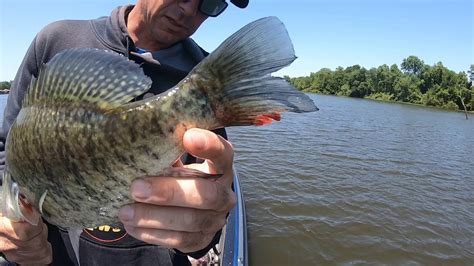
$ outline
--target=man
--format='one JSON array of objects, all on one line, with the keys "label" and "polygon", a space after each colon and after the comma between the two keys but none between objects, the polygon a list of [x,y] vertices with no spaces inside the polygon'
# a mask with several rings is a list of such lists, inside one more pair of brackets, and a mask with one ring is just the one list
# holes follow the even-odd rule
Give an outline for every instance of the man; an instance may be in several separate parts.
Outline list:
[{"label": "man", "polygon": [[[76,232],[63,230],[46,222],[35,227],[25,222],[13,222],[0,215],[0,251],[7,260],[21,264],[86,265],[129,265],[188,264],[187,255],[198,258],[205,254],[218,240],[227,214],[235,204],[236,199],[232,189],[233,148],[226,140],[224,130],[218,132],[221,136],[207,130],[191,129],[185,133],[183,141],[187,152],[205,161],[189,166],[210,173],[225,173],[216,181],[202,179],[186,180],[169,177],[150,177],[138,179],[132,183],[130,193],[136,202],[121,208],[119,218],[123,226],[103,226]],[[153,81],[151,89],[139,98],[147,97],[167,90],[185,76],[207,54],[189,38],[209,16],[217,16],[228,6],[224,0],[138,0],[135,6],[119,7],[112,12],[111,16],[88,21],[59,21],[46,26],[34,39],[21,65],[13,83],[5,111],[3,127],[0,133],[0,163],[4,166],[4,144],[7,133],[17,115],[31,79],[37,76],[40,66],[62,50],[74,47],[86,47],[110,50],[127,56],[141,65],[145,72]],[[230,0],[238,7],[245,8],[249,0]],[[187,156],[187,163],[192,162],[193,156]]]}]

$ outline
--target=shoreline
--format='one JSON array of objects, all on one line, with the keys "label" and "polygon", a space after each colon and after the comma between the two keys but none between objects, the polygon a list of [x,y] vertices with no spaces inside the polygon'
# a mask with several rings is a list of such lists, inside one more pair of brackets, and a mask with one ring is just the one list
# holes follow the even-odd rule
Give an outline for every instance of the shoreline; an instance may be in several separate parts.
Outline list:
[{"label": "shoreline", "polygon": [[[440,107],[433,106],[420,104],[407,102],[395,101],[391,101],[375,99],[365,98],[360,98],[362,99],[375,101],[380,102],[391,103],[409,105],[421,107],[430,108],[440,110],[458,112],[465,113],[465,111],[463,110],[457,110],[447,109]],[[474,111],[467,111],[467,113],[472,114],[474,114]],[[350,97],[348,98],[352,98],[354,97]]]},{"label": "shoreline", "polygon": [[[429,108],[433,109],[440,110],[448,111],[465,113],[465,111],[463,110],[458,110],[446,109],[441,107],[426,105],[414,103],[397,101],[393,101],[377,99],[365,98],[361,98],[346,96],[334,95],[330,94],[326,94],[309,92],[302,92],[306,93],[310,93],[318,95],[332,96],[339,97],[344,97],[354,99],[360,99],[373,101],[386,103],[399,104],[409,105],[421,107],[425,108]],[[470,110],[472,111],[467,111],[468,114],[474,115],[474,110]]]}]

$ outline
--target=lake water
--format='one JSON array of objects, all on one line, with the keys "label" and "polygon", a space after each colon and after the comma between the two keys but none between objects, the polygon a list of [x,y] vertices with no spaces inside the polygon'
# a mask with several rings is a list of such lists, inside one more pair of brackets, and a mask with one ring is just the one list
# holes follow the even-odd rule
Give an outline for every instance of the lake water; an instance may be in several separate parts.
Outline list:
[{"label": "lake water", "polygon": [[282,121],[266,127],[229,129],[229,136],[236,149],[236,166],[240,173],[248,216],[250,265],[373,264],[444,265],[474,265],[474,115],[467,121],[464,114],[406,105],[376,102],[368,100],[326,96],[310,95],[321,110],[315,113],[285,115]]},{"label": "lake water", "polygon": [[[236,167],[239,171],[248,215],[250,265],[279,265],[352,264],[461,265],[474,265],[474,115],[467,121],[464,114],[420,107],[330,96],[310,95],[321,110],[315,113],[303,114],[285,114],[282,121],[266,127],[231,128],[227,132],[236,149]],[[0,95],[0,106],[4,105],[5,97]]]}]

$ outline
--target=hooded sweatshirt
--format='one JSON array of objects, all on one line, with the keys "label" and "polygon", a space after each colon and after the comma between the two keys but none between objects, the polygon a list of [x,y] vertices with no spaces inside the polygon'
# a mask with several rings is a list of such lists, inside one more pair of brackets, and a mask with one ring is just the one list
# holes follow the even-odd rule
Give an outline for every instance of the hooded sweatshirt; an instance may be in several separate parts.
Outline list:
[{"label": "hooded sweatshirt", "polygon": [[[190,38],[181,41],[166,49],[151,53],[142,53],[140,49],[136,48],[128,33],[126,25],[127,17],[133,6],[123,6],[113,10],[110,16],[89,20],[64,20],[51,23],[41,30],[33,40],[11,86],[10,92],[4,114],[3,124],[0,130],[0,172],[5,169],[5,140],[8,132],[21,108],[21,104],[32,78],[37,77],[41,66],[46,63],[56,54],[68,48],[94,48],[113,51],[127,56],[141,65],[144,71],[153,81],[152,86],[149,91],[136,99],[144,98],[161,93],[175,85],[198,63],[208,54]],[[189,265],[187,255],[198,258],[206,254],[217,242],[221,232],[218,232],[207,248],[190,254],[184,254],[179,251],[145,243],[128,235],[122,226],[103,226],[75,231],[69,231],[50,224],[45,221],[48,226],[48,239],[52,246],[53,252],[53,265]],[[225,136],[225,130],[218,130],[216,133]],[[187,163],[192,162],[194,158],[187,156]]]}]

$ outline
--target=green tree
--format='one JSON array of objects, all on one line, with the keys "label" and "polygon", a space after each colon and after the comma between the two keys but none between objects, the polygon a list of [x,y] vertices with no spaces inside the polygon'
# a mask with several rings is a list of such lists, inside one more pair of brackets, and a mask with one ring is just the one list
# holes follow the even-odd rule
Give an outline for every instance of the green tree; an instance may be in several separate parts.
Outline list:
[{"label": "green tree", "polygon": [[393,93],[393,87],[395,79],[392,78],[392,74],[389,66],[384,64],[384,65],[380,66],[376,69],[373,70],[374,74],[370,76],[374,78],[372,78],[373,89],[375,93],[384,93],[389,94]]},{"label": "green tree", "polygon": [[7,81],[3,81],[1,82],[0,83],[0,90],[9,90],[11,86],[11,82]]},{"label": "green tree", "polygon": [[421,99],[421,94],[418,88],[418,83],[416,79],[412,77],[408,76],[403,76],[399,78],[395,81],[394,88],[394,95],[396,100],[404,102],[419,103]]},{"label": "green tree", "polygon": [[336,94],[341,90],[344,85],[348,83],[348,78],[345,74],[344,68],[339,66],[340,67],[337,67],[333,74],[334,84],[334,85],[337,89],[335,94]]},{"label": "green tree", "polygon": [[473,82],[474,84],[474,64],[471,64],[470,66],[470,70],[468,71],[470,80],[472,85]]},{"label": "green tree", "polygon": [[410,56],[406,58],[404,58],[402,63],[401,66],[402,70],[407,74],[419,75],[423,69],[424,63],[422,60],[415,56]]},{"label": "green tree", "polygon": [[315,73],[311,73],[310,76],[312,87],[314,87],[320,92],[324,94],[335,94],[338,89],[334,81],[333,74],[333,73],[330,69],[326,68],[322,68],[321,70]]},{"label": "green tree", "polygon": [[351,90],[349,84],[344,84],[344,86],[343,84],[337,94],[339,96],[350,96],[351,92]]},{"label": "green tree", "polygon": [[307,92],[312,92],[316,93],[319,91],[315,91],[311,90],[311,85],[309,77],[299,77],[295,78],[291,78],[290,83],[298,89]]},{"label": "green tree", "polygon": [[471,65],[471,71],[456,73],[448,69],[440,62],[432,66],[426,65],[422,60],[415,56],[409,56],[402,61],[401,70],[397,64],[383,65],[368,70],[358,64],[344,68],[340,66],[333,71],[325,67],[306,77],[291,78],[287,76],[283,77],[292,83],[295,87],[306,92],[310,92],[382,100],[390,100],[422,104],[451,109],[458,109],[463,108],[462,102],[463,100],[468,110],[474,110],[474,88],[469,80],[474,71],[474,65]]},{"label": "green tree", "polygon": [[367,82],[366,80],[366,76],[367,70],[359,65],[353,65],[355,66],[347,67],[345,70],[351,92],[349,96],[354,97],[362,98],[367,95],[369,87]]}]

